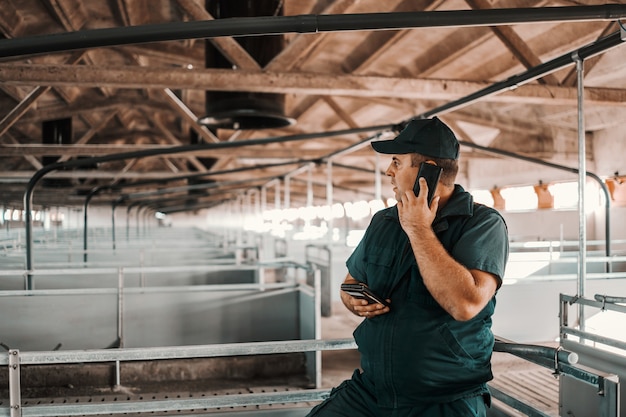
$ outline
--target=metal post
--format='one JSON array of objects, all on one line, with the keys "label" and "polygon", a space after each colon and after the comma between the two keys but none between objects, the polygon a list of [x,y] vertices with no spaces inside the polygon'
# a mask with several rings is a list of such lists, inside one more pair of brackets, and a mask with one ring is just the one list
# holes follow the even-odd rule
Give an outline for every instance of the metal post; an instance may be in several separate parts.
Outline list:
[{"label": "metal post", "polygon": [[19,350],[12,349],[8,351],[9,358],[9,387],[10,417],[21,417],[22,413],[21,408],[21,397],[20,372],[21,374],[20,363]]},{"label": "metal post", "polygon": [[289,209],[290,207],[290,178],[289,176],[285,176],[284,181],[284,209]]},{"label": "metal post", "polygon": [[[575,51],[572,58],[576,62],[577,78],[577,94],[578,126],[578,162],[579,166],[578,185],[579,201],[578,199],[579,219],[579,252],[578,297],[585,297],[586,275],[586,259],[587,255],[586,234],[585,192],[586,177],[584,174],[586,171],[586,155],[584,121],[584,111],[583,106],[584,102],[583,79],[584,71],[583,64],[583,60]],[[585,331],[584,305],[579,303],[579,325],[581,331]]]},{"label": "metal post", "polygon": [[333,240],[333,195],[332,170],[332,158],[329,158],[327,162],[327,172],[326,195],[327,205],[329,210],[328,229],[328,234],[327,232],[328,240],[328,244],[332,246]]},{"label": "metal post", "polygon": [[[124,302],[123,298],[124,286],[124,278],[123,267],[118,268],[118,287],[117,308],[117,312],[118,320],[117,327],[118,335],[117,333],[118,345],[119,349],[124,347],[123,328],[123,308]],[[121,386],[121,373],[120,362],[118,359],[115,363],[115,369],[116,387]]]},{"label": "metal post", "polygon": [[126,217],[126,237],[127,243],[129,240],[130,220],[130,211],[132,207],[132,204],[131,204],[127,206]]},{"label": "metal post", "polygon": [[92,191],[86,196],[84,206],[83,237],[83,262],[87,264],[88,258],[88,253],[87,255],[88,245],[88,206],[90,201],[93,196],[97,191]]},{"label": "metal post", "polygon": [[602,379],[601,395],[600,404],[599,417],[618,417],[621,415],[620,392],[620,385],[619,378],[616,374]]},{"label": "metal post", "polygon": [[115,210],[117,206],[118,202],[119,201],[113,201],[111,205],[111,213],[112,233],[112,249],[115,250],[116,248],[116,239],[115,230],[116,226],[115,221]]}]

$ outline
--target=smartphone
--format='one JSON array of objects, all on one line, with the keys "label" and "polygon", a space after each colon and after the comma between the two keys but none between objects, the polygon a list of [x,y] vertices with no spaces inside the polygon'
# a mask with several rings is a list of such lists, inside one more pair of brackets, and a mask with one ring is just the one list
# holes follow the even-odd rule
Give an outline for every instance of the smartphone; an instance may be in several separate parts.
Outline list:
[{"label": "smartphone", "polygon": [[438,166],[424,162],[421,162],[420,166],[416,180],[413,189],[416,196],[418,195],[420,190],[419,181],[419,177],[425,177],[428,187],[428,194],[427,198],[428,206],[430,206],[433,197],[443,169]]},{"label": "smartphone", "polygon": [[347,293],[356,298],[363,299],[367,300],[369,304],[378,303],[388,306],[390,305],[386,300],[379,296],[373,293],[366,285],[359,283],[349,284],[344,282],[341,286],[341,290]]}]

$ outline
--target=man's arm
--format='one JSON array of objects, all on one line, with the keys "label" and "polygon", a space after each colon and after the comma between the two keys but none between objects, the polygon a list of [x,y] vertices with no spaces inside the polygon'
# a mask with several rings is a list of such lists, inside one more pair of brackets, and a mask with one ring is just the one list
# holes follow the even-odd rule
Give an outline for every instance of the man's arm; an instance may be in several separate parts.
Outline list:
[{"label": "man's arm", "polygon": [[417,263],[425,285],[433,297],[455,320],[464,321],[472,319],[482,310],[495,293],[498,285],[498,279],[493,274],[476,269],[469,270],[451,257],[437,238],[434,232],[430,228],[419,233],[414,233],[410,240]]},{"label": "man's arm", "polygon": [[[485,306],[495,293],[499,282],[497,277],[490,273],[476,269],[468,269],[455,260],[447,251],[438,239],[431,226],[437,213],[440,197],[435,197],[428,208],[424,192],[418,198],[411,192],[407,192],[398,203],[400,221],[403,229],[407,234],[419,269],[426,287],[434,298],[455,320],[466,321],[476,316]],[[423,180],[421,186],[427,186]]]}]

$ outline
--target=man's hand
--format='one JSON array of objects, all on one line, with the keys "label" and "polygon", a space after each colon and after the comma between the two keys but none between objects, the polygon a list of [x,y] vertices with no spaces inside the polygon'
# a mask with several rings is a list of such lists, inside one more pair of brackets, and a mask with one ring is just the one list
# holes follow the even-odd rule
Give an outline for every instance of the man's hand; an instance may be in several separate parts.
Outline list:
[{"label": "man's hand", "polygon": [[419,178],[420,184],[420,191],[417,197],[412,190],[406,191],[399,202],[397,203],[399,218],[401,226],[410,238],[421,235],[426,230],[431,230],[431,225],[435,218],[437,212],[439,201],[439,196],[434,197],[429,208],[427,203],[428,187],[426,180],[423,177]]},{"label": "man's hand", "polygon": [[[368,304],[367,300],[354,297],[341,290],[340,292],[340,296],[344,305],[354,314],[361,317],[370,318],[388,313],[390,311],[389,307],[379,303]],[[348,274],[344,282],[345,283],[360,283]],[[387,302],[391,302],[388,298]]]}]

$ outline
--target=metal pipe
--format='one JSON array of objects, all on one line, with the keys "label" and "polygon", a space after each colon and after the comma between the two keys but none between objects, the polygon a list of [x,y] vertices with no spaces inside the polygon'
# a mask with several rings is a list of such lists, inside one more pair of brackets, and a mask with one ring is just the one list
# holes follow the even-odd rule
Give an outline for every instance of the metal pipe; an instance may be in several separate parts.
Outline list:
[{"label": "metal pipe", "polygon": [[84,210],[83,233],[83,262],[87,264],[88,258],[87,252],[88,240],[87,230],[88,224],[88,206],[89,202],[93,196],[91,192],[85,198],[84,206]]},{"label": "metal pipe", "polygon": [[607,303],[620,304],[626,303],[626,297],[614,296],[603,295],[599,294],[595,294],[594,297],[595,300],[603,303]]},{"label": "metal pipe", "polygon": [[326,204],[329,210],[329,217],[327,221],[327,225],[328,229],[327,234],[328,245],[332,247],[333,241],[333,231],[334,225],[332,212],[333,204],[333,184],[332,180],[333,170],[333,162],[330,157],[327,161],[326,184]]},{"label": "metal pipe", "polygon": [[84,220],[83,224],[84,228],[83,233],[83,262],[87,264],[88,258],[87,252],[88,248],[88,209],[89,203],[93,197],[103,189],[106,187],[96,187],[90,191],[85,198],[84,207]]},{"label": "metal pipe", "polygon": [[40,35],[3,40],[0,44],[0,57],[9,57],[58,52],[84,48],[105,47],[142,43],[230,36],[235,37],[284,34],[371,30],[391,30],[427,27],[463,27],[492,26],[556,21],[567,22],[616,20],[626,16],[626,5],[613,5],[498,9],[437,11],[320,15],[241,17],[112,28],[85,30],[65,33]]},{"label": "metal pipe", "polygon": [[[586,260],[587,254],[586,233],[587,229],[586,224],[585,201],[586,192],[585,188],[586,180],[585,176],[578,174],[578,186],[579,244],[577,295],[581,297],[585,297],[586,288]],[[584,72],[583,59],[575,51],[571,58],[576,62],[577,82],[577,106],[578,128],[578,164],[580,173],[586,172],[586,149],[584,123],[584,101],[583,92],[584,82],[583,78]],[[585,331],[585,320],[584,307],[581,303],[578,307],[580,331]]]},{"label": "metal pipe", "polygon": [[116,246],[116,237],[115,230],[116,226],[115,217],[115,212],[117,205],[123,201],[123,199],[119,198],[121,199],[114,200],[111,204],[111,213],[112,235],[112,248],[115,252]]},{"label": "metal pipe", "polygon": [[571,352],[561,349],[538,345],[520,344],[505,342],[498,340],[494,344],[493,351],[509,353],[522,358],[526,359],[529,357],[539,357],[554,361],[556,369],[557,362],[561,362],[569,364],[576,364],[578,361],[578,356],[575,352]]},{"label": "metal pipe", "polygon": [[129,241],[130,237],[130,212],[133,207],[139,204],[140,203],[134,202],[127,206],[126,225],[126,238],[127,242]]}]

